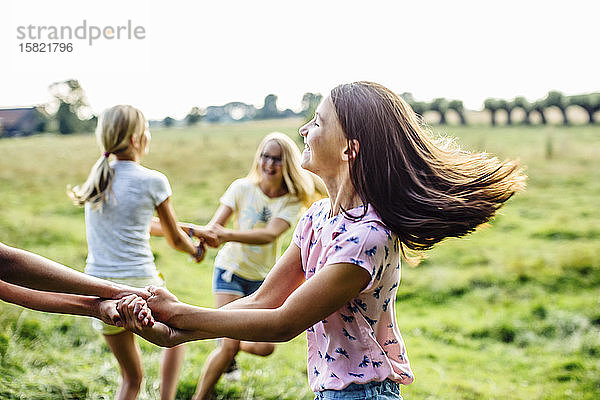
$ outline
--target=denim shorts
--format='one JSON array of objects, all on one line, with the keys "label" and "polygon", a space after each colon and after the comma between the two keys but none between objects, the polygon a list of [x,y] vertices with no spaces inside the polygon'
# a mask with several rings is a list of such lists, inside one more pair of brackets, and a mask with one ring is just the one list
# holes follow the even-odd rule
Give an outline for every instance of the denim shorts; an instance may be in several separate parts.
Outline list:
[{"label": "denim shorts", "polygon": [[384,400],[402,400],[399,384],[388,379],[384,380],[386,381],[380,382],[374,381],[363,384],[359,384],[353,383],[341,390],[328,390],[320,391],[315,393],[315,400],[365,400],[369,399]]},{"label": "denim shorts", "polygon": [[216,293],[225,293],[239,295],[243,297],[254,293],[260,286],[263,282],[263,280],[255,281],[245,279],[235,274],[231,271],[215,267],[213,279],[213,291]]}]

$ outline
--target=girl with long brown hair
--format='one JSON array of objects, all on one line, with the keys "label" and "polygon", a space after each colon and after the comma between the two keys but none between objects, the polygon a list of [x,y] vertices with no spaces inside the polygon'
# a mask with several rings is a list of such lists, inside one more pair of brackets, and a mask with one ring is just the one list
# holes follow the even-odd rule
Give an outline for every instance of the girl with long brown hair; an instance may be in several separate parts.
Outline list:
[{"label": "girl with long brown hair", "polygon": [[395,301],[401,274],[400,259],[410,253],[424,251],[447,237],[461,237],[493,218],[496,210],[514,194],[525,188],[525,177],[517,162],[499,160],[486,154],[461,151],[452,141],[434,139],[421,127],[417,115],[399,96],[381,85],[369,82],[356,82],[335,87],[318,108],[314,119],[299,129],[306,143],[301,166],[323,178],[330,198],[316,202],[302,217],[294,233],[293,242],[279,260],[257,292],[216,311],[183,304],[163,288],[148,288],[152,294],[147,303],[160,323],[144,328],[135,325],[136,310],[144,305],[144,300],[131,296],[121,300],[119,310],[127,326],[152,341],[169,346],[186,341],[226,336],[240,340],[265,341],[287,341],[306,330],[308,343],[308,379],[317,399],[399,399],[401,384],[410,384],[414,378],[396,316]]}]

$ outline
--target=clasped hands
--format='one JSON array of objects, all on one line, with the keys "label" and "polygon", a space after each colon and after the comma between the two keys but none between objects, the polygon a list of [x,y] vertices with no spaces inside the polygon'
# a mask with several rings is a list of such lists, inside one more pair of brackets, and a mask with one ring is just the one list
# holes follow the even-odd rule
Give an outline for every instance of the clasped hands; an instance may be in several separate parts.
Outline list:
[{"label": "clasped hands", "polygon": [[[97,299],[98,317],[105,323],[118,326],[134,332],[157,344],[164,346],[173,346],[173,338],[180,331],[168,325],[173,314],[173,306],[179,302],[177,298],[166,289],[149,286],[144,290],[140,290],[136,292],[123,293],[118,299]],[[203,227],[193,225],[188,227],[193,229],[193,236],[199,239],[197,255],[193,257],[196,262],[201,262],[205,255],[205,245],[215,248],[226,242],[227,229],[218,224],[210,224]]]},{"label": "clasped hands", "polygon": [[193,256],[195,262],[198,263],[204,259],[206,252],[205,245],[213,248],[217,248],[227,240],[224,238],[225,228],[217,224],[210,224],[203,227],[193,225],[189,226],[191,235],[198,239],[198,244],[196,245],[197,251],[195,256]]},{"label": "clasped hands", "polygon": [[142,297],[138,294],[131,294],[118,299],[103,300],[100,305],[102,321],[124,328],[142,336],[153,343],[166,347],[170,347],[176,344],[175,339],[178,330],[168,325],[174,313],[174,307],[179,301],[177,297],[164,288],[150,286],[146,288],[147,296]]}]

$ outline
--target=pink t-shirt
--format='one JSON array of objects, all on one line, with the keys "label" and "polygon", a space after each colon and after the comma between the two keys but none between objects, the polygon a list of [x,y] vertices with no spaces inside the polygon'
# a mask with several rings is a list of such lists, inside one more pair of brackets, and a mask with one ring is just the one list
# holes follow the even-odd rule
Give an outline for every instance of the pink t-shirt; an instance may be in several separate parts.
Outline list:
[{"label": "pink t-shirt", "polygon": [[[371,275],[371,280],[366,288],[355,298],[340,309],[307,330],[308,354],[307,358],[309,385],[314,392],[327,389],[340,390],[352,383],[364,383],[389,379],[402,384],[411,384],[414,379],[407,356],[404,342],[397,326],[395,315],[395,298],[401,274],[399,246],[397,236],[384,227],[380,218],[372,207],[368,206],[368,213],[360,221],[353,221],[340,214],[330,218],[330,199],[324,199],[315,203],[300,219],[293,236],[293,241],[300,249],[305,279],[318,279],[318,272],[329,264],[350,263],[367,270]],[[352,215],[362,216],[363,206],[348,211]]]}]

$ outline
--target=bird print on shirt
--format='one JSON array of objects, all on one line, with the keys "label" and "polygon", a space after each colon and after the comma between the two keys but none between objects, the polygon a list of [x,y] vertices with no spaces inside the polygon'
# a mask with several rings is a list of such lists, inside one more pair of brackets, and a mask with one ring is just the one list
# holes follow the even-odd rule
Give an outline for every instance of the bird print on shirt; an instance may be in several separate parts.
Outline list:
[{"label": "bird print on shirt", "polygon": [[373,297],[377,299],[379,299],[380,295],[380,291],[382,290],[383,286],[380,286],[376,288],[373,293]]},{"label": "bird print on shirt", "polygon": [[370,362],[369,358],[366,354],[365,356],[364,354],[363,359],[359,364],[358,366],[361,368],[365,368],[369,366]]},{"label": "bird print on shirt", "polygon": [[348,374],[349,376],[361,378],[365,376],[364,375],[363,373],[356,373],[348,372]]},{"label": "bird print on shirt", "polygon": [[382,306],[382,308],[384,312],[387,311],[388,306],[390,301],[390,299],[389,298],[385,300]]},{"label": "bird print on shirt", "polygon": [[365,254],[370,257],[373,257],[376,253],[377,246],[373,246],[372,248],[365,251]]},{"label": "bird print on shirt", "polygon": [[[303,270],[307,273],[306,279],[317,278],[320,270],[334,263],[351,263],[368,271],[371,276],[370,289],[365,289],[342,308],[324,320],[315,325],[307,337],[313,350],[309,359],[309,379],[314,390],[326,390],[342,383],[384,379],[391,367],[396,375],[400,373],[394,363],[399,361],[407,365],[406,374],[401,382],[409,384],[412,380],[407,359],[403,360],[404,344],[398,336],[395,324],[390,319],[394,299],[393,292],[399,285],[400,273],[393,269],[399,267],[398,254],[393,252],[399,248],[395,234],[382,226],[372,222],[357,226],[355,221],[349,222],[343,214],[329,218],[329,203],[323,202],[307,214],[295,238],[302,237],[298,244],[302,251]],[[377,348],[366,347],[365,343],[375,343]]]},{"label": "bird print on shirt", "polygon": [[349,356],[346,350],[345,350],[341,347],[339,347],[335,349],[335,351],[336,353],[341,355],[342,356],[347,357],[345,358],[349,359]]},{"label": "bird print on shirt", "polygon": [[344,328],[342,328],[343,335],[348,338],[348,339],[352,341],[357,339],[353,336],[349,334],[347,330]]},{"label": "bird print on shirt", "polygon": [[353,302],[364,311],[366,312],[367,310],[367,304],[362,301],[363,300],[356,298]]},{"label": "bird print on shirt", "polygon": [[347,316],[343,314],[340,313],[340,315],[343,321],[348,323],[352,323],[353,322],[355,317],[353,316]]}]

